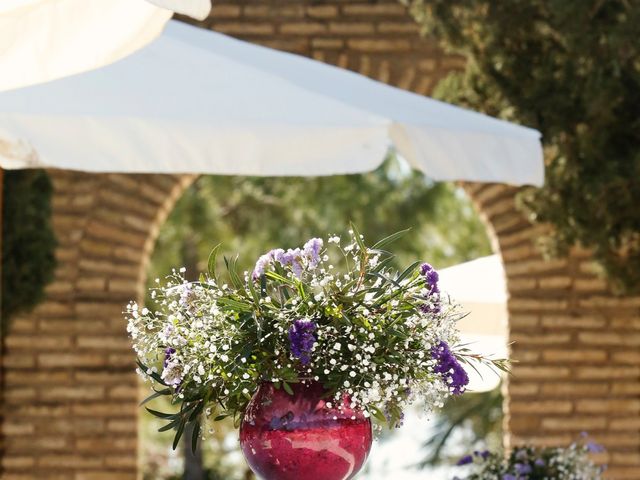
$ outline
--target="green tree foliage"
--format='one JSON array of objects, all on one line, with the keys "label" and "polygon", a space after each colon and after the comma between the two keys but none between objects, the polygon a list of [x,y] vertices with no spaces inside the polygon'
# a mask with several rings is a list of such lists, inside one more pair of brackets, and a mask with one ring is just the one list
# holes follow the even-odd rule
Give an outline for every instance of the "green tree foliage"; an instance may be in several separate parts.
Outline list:
[{"label": "green tree foliage", "polygon": [[504,1],[482,0],[404,0],[426,32],[438,38],[446,48],[468,57],[466,71],[452,74],[439,85],[437,95],[443,99],[537,128],[543,133],[547,160],[545,187],[526,192],[522,198],[533,219],[555,225],[555,234],[545,242],[550,252],[565,253],[571,245],[578,243],[594,249],[596,259],[619,286],[637,290],[640,284],[640,90],[640,0],[522,0]]},{"label": "green tree foliage", "polygon": [[396,243],[399,264],[409,264],[418,259],[425,259],[440,267],[472,259],[491,253],[485,227],[479,220],[470,203],[462,192],[450,184],[439,183],[435,184],[391,157],[377,170],[369,174],[306,178],[282,178],[202,176],[181,198],[160,233],[150,268],[150,279],[166,276],[174,266],[192,266],[191,253],[196,248],[200,270],[206,270],[206,262],[210,249],[219,242],[223,244],[222,252],[240,252],[239,265],[244,269],[250,269],[259,255],[275,247],[289,248],[297,246],[308,238],[329,233],[345,234],[351,220],[368,239],[383,238],[391,233],[411,227],[412,231]]},{"label": "green tree foliage", "polygon": [[4,172],[2,227],[2,283],[1,304],[2,326],[5,327],[13,314],[28,310],[42,300],[45,286],[53,277],[55,262],[54,251],[56,242],[51,223],[51,207],[52,185],[46,172],[42,170],[18,170]]}]

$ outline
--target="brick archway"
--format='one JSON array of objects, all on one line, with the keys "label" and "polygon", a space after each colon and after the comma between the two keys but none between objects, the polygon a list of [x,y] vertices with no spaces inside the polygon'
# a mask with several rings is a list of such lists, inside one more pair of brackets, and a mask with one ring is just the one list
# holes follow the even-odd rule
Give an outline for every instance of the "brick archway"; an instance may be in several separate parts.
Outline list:
[{"label": "brick archway", "polygon": [[[193,177],[157,175],[101,175],[54,171],[54,224],[59,241],[57,277],[47,290],[47,299],[31,314],[15,319],[6,340],[4,387],[3,391],[4,479],[29,479],[121,480],[137,478],[137,389],[121,310],[128,298],[141,295],[147,263],[159,227]],[[516,189],[502,185],[465,184],[465,188],[494,232],[508,278],[510,329],[515,365],[506,403],[509,438],[514,443],[530,440],[550,444],[567,444],[586,429],[607,446],[611,479],[638,479],[640,459],[640,297],[614,299],[592,271],[588,252],[576,248],[568,259],[544,261],[532,243],[544,227],[533,227],[515,207]],[[460,58],[443,55],[432,42],[418,38],[417,27],[397,0],[290,0],[216,0],[212,15],[202,26],[353,69],[380,80],[424,94],[450,69],[462,66]]]}]

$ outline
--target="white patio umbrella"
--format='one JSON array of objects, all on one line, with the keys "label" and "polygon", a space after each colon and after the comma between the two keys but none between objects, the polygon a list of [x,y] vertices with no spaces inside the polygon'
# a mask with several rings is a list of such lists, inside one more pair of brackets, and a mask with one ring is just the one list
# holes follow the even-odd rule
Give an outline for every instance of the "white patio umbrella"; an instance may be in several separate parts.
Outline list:
[{"label": "white patio umbrella", "polygon": [[210,0],[1,0],[0,5],[0,91],[31,85],[100,67],[124,57],[157,38],[174,11],[202,19],[206,17],[211,7]]},{"label": "white patio umbrella", "polygon": [[540,185],[543,180],[543,160],[538,132],[385,85],[360,75],[299,56],[254,45],[212,32],[171,21],[160,39],[116,63],[94,71],[27,88],[0,93],[0,165],[5,168],[50,167],[88,171],[270,175],[323,175],[369,171],[379,166],[391,144],[415,167],[437,180],[463,180]]},{"label": "white patio umbrella", "polygon": [[[504,269],[500,257],[496,255],[491,255],[440,270],[440,288],[463,306],[463,310],[469,314],[458,323],[464,343],[472,343],[474,351],[497,358],[506,358],[508,354],[508,326],[507,293]],[[499,383],[500,377],[496,375],[487,367],[478,367],[482,377],[471,369],[467,368],[470,378],[470,389],[477,391],[491,390]]]}]

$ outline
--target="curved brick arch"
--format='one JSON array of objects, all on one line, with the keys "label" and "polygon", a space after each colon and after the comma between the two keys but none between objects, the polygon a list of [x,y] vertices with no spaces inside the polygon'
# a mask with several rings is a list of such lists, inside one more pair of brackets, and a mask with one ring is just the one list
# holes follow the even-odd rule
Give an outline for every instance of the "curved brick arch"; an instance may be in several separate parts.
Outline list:
[{"label": "curved brick arch", "polygon": [[[137,175],[100,175],[54,171],[54,225],[58,239],[56,280],[48,287],[46,301],[30,314],[14,320],[3,358],[5,373],[3,395],[4,479],[31,479],[120,480],[137,478],[137,390],[121,311],[124,303],[142,292],[144,273],[159,228],[182,192],[193,180],[194,176]],[[463,185],[490,226],[505,266],[509,295],[510,332],[516,364],[508,389],[506,425],[511,442],[568,443],[585,429],[608,446],[611,478],[630,479],[640,478],[640,297],[610,299],[606,285],[592,272],[588,252],[577,249],[566,259],[543,261],[533,242],[545,227],[533,227],[515,207],[516,188],[492,184],[467,184]],[[211,17],[201,25],[273,47],[296,52],[351,69],[392,84],[424,94],[450,69],[461,67],[461,59],[444,55],[432,42],[419,38],[416,26],[396,0],[216,0]]]}]

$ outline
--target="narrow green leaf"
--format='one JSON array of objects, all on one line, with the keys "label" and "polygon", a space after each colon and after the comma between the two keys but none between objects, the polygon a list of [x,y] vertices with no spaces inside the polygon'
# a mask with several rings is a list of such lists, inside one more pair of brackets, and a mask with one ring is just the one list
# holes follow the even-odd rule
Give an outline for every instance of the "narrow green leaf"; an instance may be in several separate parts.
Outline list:
[{"label": "narrow green leaf", "polygon": [[217,244],[212,250],[209,255],[207,264],[208,266],[208,271],[211,277],[217,280],[216,264],[217,256],[219,249],[221,246],[221,244]]},{"label": "narrow green leaf", "polygon": [[367,248],[363,241],[359,232],[357,228],[353,222],[350,222],[350,228],[353,230],[355,239],[362,253],[364,254],[367,252]]},{"label": "narrow green leaf", "polygon": [[414,270],[423,262],[419,261],[415,261],[417,262],[414,262],[404,270],[396,280],[397,283],[399,283],[414,272]]},{"label": "narrow green leaf", "polygon": [[191,449],[193,454],[195,455],[199,438],[200,431],[201,427],[199,420],[198,422],[196,422],[193,428],[192,436],[191,441]]},{"label": "narrow green leaf", "polygon": [[158,429],[158,432],[164,432],[173,429],[179,424],[183,421],[179,418],[178,418]]},{"label": "narrow green leaf", "polygon": [[140,402],[139,406],[145,405],[145,404],[154,399],[161,396],[171,395],[172,394],[172,390],[171,388],[167,388],[162,390],[157,391],[146,398],[141,402]]},{"label": "narrow green leaf", "polygon": [[180,439],[184,431],[185,425],[186,422],[182,421],[179,425],[173,442],[173,450],[176,450],[177,447]]},{"label": "narrow green leaf", "polygon": [[380,249],[389,244],[394,242],[402,237],[408,233],[412,228],[407,228],[409,229],[402,230],[388,236],[379,241],[373,245],[372,249]]},{"label": "narrow green leaf", "polygon": [[283,381],[282,384],[282,385],[284,389],[289,395],[293,395],[294,393],[290,386],[287,382]]},{"label": "narrow green leaf", "polygon": [[168,419],[175,418],[176,414],[165,413],[154,410],[147,407],[144,408],[151,414],[159,418]]}]

